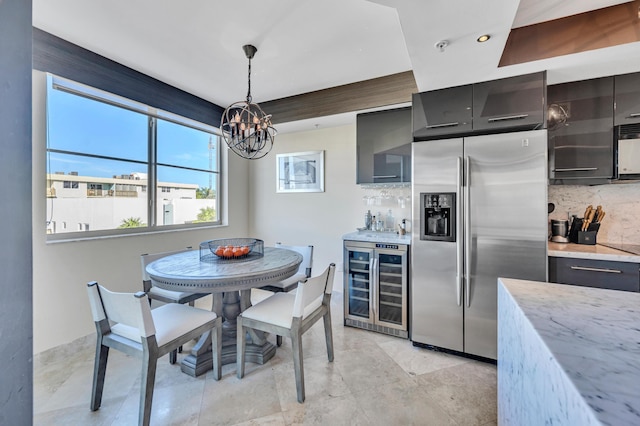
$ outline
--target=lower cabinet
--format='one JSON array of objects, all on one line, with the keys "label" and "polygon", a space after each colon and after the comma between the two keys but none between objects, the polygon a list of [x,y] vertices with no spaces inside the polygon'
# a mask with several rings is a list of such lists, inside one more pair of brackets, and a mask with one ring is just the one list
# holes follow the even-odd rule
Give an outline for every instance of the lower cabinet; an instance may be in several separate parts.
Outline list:
[{"label": "lower cabinet", "polygon": [[611,261],[585,259],[561,257],[549,257],[549,281],[554,283],[578,285],[592,287],[625,291],[640,292],[640,264],[636,263]]}]

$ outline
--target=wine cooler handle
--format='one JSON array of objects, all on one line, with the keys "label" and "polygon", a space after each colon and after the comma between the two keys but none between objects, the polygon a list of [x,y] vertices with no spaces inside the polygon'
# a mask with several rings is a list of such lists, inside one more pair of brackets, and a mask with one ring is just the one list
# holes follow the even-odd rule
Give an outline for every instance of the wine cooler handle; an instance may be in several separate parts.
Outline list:
[{"label": "wine cooler handle", "polygon": [[465,159],[465,179],[466,187],[464,213],[464,217],[465,223],[464,227],[465,263],[465,269],[464,273],[466,288],[465,290],[466,306],[470,307],[471,266],[471,222],[470,218],[471,214],[470,210],[471,202],[471,194],[470,187],[471,189],[470,172],[470,159],[467,155]]},{"label": "wine cooler handle", "polygon": [[373,318],[377,320],[377,303],[378,281],[378,259],[374,257],[372,260],[373,262],[373,272],[371,273],[370,282],[371,283],[370,296],[372,303],[372,314]]},{"label": "wine cooler handle", "polygon": [[[456,239],[456,301],[458,306],[462,306],[462,292],[464,276],[463,261],[463,243],[460,232],[463,228],[461,223],[462,219],[462,203],[458,202],[456,213],[456,220],[455,225],[457,229],[456,232],[458,235]],[[456,192],[456,200],[461,200],[462,187],[462,178],[463,158],[458,156],[457,163]]]}]

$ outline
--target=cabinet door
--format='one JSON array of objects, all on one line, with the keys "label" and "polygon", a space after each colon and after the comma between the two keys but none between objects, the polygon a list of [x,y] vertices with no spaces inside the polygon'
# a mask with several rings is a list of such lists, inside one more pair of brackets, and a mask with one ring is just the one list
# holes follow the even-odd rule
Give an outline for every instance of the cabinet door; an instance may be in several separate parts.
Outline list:
[{"label": "cabinet door", "polygon": [[640,123],[640,73],[633,73],[631,74],[619,75],[614,77],[615,95],[615,108],[614,125],[619,125]]},{"label": "cabinet door", "polygon": [[357,117],[357,183],[385,183],[410,182],[411,172],[411,144],[412,140],[411,117],[411,107],[360,114]]},{"label": "cabinet door", "polygon": [[601,178],[608,179],[614,177],[614,162],[613,103],[613,77],[600,78],[548,86],[549,114],[548,128],[549,150],[549,171],[551,179],[568,179]]},{"label": "cabinet door", "polygon": [[413,137],[415,141],[421,141],[439,138],[444,135],[451,135],[472,132],[472,85],[466,85],[414,94],[412,98],[413,114]]},{"label": "cabinet door", "polygon": [[536,73],[473,84],[473,128],[475,132],[479,130],[486,131],[527,130],[543,128],[545,124],[545,102],[546,72]]},{"label": "cabinet door", "polygon": [[372,249],[349,247],[345,247],[345,272],[344,287],[345,317],[367,322],[373,322],[373,317],[371,308],[374,276],[372,277],[374,253]]},{"label": "cabinet door", "polygon": [[377,265],[376,269],[377,273],[376,281],[377,291],[375,298],[376,323],[396,329],[407,330],[407,250],[401,252],[396,250],[390,251],[380,249],[375,253]]},{"label": "cabinet door", "polygon": [[635,263],[608,261],[558,257],[549,257],[549,281],[554,283],[569,284],[616,290],[640,292],[640,264]]}]

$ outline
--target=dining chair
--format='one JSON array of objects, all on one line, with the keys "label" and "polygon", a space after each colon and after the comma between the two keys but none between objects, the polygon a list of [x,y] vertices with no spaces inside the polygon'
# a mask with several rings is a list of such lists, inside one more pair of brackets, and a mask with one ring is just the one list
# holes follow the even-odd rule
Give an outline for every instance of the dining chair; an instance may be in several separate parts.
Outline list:
[{"label": "dining chair", "polygon": [[331,320],[330,301],[336,264],[332,263],[321,275],[309,278],[299,282],[296,293],[279,292],[242,312],[237,318],[237,377],[241,379],[244,375],[244,370],[246,335],[249,329],[259,330],[290,338],[292,343],[295,378],[298,402],[303,403],[305,398],[302,340],[302,335],[321,318],[324,320],[325,337],[329,363],[334,360]]},{"label": "dining chair", "polygon": [[213,312],[176,303],[166,304],[154,309],[148,304],[148,295],[141,291],[136,293],[114,293],[92,280],[87,286],[90,305],[97,332],[97,340],[90,410],[95,411],[100,408],[104,385],[109,349],[113,348],[129,355],[142,358],[141,384],[138,425],[149,425],[157,364],[157,359],[193,339],[209,331],[212,333],[213,368],[215,381],[221,378],[222,319]]},{"label": "dining chair", "polygon": [[288,292],[297,287],[298,282],[310,277],[312,273],[313,249],[313,245],[303,246],[299,246],[285,245],[280,242],[276,242],[274,247],[279,248],[288,249],[297,252],[302,255],[303,259],[296,274],[284,280],[262,287],[264,289],[275,292]]},{"label": "dining chair", "polygon": [[[146,270],[147,265],[154,261],[167,256],[181,253],[192,250],[191,246],[180,250],[149,254],[141,254],[142,275],[143,289],[149,298],[149,303],[154,300],[164,303],[173,303],[194,305],[194,301],[211,293],[196,293],[172,291],[153,286],[150,278]],[[171,351],[169,360],[171,364],[175,364],[177,360],[177,353],[183,351],[180,346],[176,351]]]}]

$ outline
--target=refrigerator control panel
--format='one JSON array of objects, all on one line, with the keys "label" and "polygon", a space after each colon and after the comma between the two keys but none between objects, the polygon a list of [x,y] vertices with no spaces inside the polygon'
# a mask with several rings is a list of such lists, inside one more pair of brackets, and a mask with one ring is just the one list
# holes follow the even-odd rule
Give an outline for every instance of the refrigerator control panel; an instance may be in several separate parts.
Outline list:
[{"label": "refrigerator control panel", "polygon": [[455,242],[456,238],[455,220],[456,214],[456,193],[420,193],[420,240],[429,240]]}]

